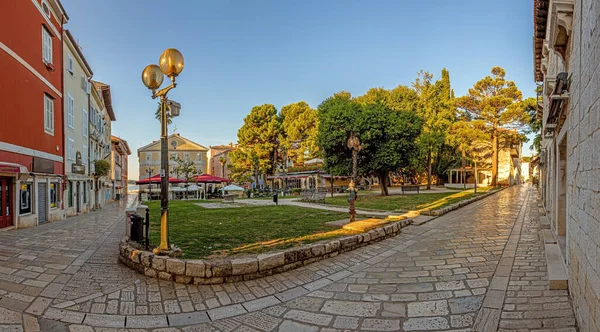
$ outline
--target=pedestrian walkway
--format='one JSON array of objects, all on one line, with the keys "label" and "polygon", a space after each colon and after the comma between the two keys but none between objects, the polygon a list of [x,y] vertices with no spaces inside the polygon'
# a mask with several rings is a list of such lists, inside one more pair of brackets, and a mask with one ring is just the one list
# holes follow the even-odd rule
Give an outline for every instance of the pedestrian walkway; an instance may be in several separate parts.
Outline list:
[{"label": "pedestrian walkway", "polygon": [[[34,228],[0,233],[0,331],[158,331],[162,332],[193,331],[470,331],[481,314],[490,313],[497,325],[486,325],[486,331],[576,331],[570,301],[566,291],[549,291],[535,204],[527,186],[511,188],[418,226],[405,227],[399,236],[288,272],[256,280],[213,286],[184,285],[148,278],[117,263],[117,245],[123,233],[123,208],[114,204],[100,211]],[[497,279],[496,275],[508,269],[509,279]],[[514,260],[503,259],[514,252]]]}]

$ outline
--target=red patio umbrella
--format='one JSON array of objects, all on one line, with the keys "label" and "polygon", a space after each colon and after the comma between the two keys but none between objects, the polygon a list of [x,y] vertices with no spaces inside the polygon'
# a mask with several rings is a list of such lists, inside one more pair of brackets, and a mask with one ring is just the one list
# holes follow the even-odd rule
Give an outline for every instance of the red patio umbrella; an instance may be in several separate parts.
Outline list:
[{"label": "red patio umbrella", "polygon": [[[160,174],[159,174],[152,176],[152,177],[137,181],[136,182],[137,185],[144,184],[151,184],[149,183],[155,184],[159,184],[161,183],[161,179]],[[169,177],[168,180],[169,183],[183,183],[186,181],[185,180]]]},{"label": "red patio umbrella", "polygon": [[214,183],[231,182],[229,179],[216,176],[214,176],[207,174],[201,174],[203,175],[198,175],[193,177],[191,182],[202,183]]}]

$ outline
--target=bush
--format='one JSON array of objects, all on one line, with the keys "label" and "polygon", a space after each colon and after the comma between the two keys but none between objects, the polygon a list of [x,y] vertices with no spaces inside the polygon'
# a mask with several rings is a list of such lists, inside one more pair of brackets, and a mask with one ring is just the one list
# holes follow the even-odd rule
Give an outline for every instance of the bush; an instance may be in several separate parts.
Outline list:
[{"label": "bush", "polygon": [[297,193],[299,194],[301,192],[301,188],[293,188],[292,191],[292,193],[296,194]]}]

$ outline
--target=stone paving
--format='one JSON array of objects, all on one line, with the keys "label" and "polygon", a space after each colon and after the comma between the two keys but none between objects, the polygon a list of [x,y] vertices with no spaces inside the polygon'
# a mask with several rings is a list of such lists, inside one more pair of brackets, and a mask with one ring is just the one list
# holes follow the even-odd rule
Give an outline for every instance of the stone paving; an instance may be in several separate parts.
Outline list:
[{"label": "stone paving", "polygon": [[[399,236],[288,272],[256,280],[212,286],[183,285],[145,277],[117,263],[117,247],[123,232],[123,208],[114,204],[100,211],[28,229],[0,232],[0,331],[158,331],[162,332],[193,331],[470,331],[491,300],[499,301],[496,324],[485,331],[576,331],[568,292],[548,290],[543,245],[540,238],[536,205],[527,186],[511,188],[418,226],[405,227]],[[511,275],[505,287],[498,286],[498,272],[508,270]],[[514,251],[514,259],[507,266],[504,255]],[[496,289],[504,289],[498,298]]]}]

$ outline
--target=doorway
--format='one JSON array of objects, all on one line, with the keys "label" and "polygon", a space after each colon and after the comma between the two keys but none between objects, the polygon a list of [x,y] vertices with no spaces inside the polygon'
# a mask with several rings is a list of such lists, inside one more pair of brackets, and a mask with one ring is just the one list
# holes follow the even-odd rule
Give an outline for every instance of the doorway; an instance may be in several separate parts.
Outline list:
[{"label": "doorway", "polygon": [[38,205],[37,203],[38,211],[38,224],[46,223],[47,219],[47,183],[43,183],[41,182],[39,183],[38,184],[38,201],[37,199]]},{"label": "doorway", "polygon": [[556,223],[556,229],[557,239],[561,247],[562,251],[566,258],[567,219],[567,210],[566,212],[567,205],[566,203],[567,199],[566,195],[567,191],[567,135],[564,135],[557,148],[558,153],[556,169],[557,175],[556,181],[557,185]]},{"label": "doorway", "polygon": [[79,215],[81,209],[80,204],[80,182],[76,182],[76,186],[75,201],[76,211]]},{"label": "doorway", "polygon": [[13,208],[12,185],[12,178],[0,177],[0,228],[8,227],[13,225],[13,214],[12,210]]}]

